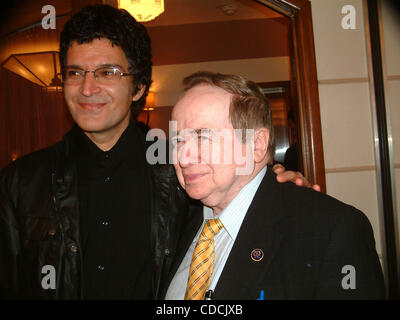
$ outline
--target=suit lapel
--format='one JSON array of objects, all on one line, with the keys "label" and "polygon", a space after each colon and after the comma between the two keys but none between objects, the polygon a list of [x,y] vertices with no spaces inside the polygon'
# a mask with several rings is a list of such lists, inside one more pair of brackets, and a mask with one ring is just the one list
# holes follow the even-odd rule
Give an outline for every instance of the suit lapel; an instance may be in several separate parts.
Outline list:
[{"label": "suit lapel", "polygon": [[[214,299],[252,299],[256,300],[259,297],[254,292],[261,279],[264,277],[282,239],[282,233],[277,230],[274,226],[282,217],[282,212],[277,188],[272,186],[276,183],[274,175],[269,168],[251,204],[240,229],[234,245],[218,282],[214,295]],[[254,249],[261,249],[264,254],[263,259],[254,261],[251,254]]]}]

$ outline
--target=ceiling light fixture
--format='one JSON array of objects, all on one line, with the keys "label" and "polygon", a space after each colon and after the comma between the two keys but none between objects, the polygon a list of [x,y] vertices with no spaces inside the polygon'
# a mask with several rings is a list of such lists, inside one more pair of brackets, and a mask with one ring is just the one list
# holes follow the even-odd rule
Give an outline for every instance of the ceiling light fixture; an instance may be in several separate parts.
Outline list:
[{"label": "ceiling light fixture", "polygon": [[0,65],[34,83],[46,88],[46,90],[62,90],[62,83],[60,77],[59,53],[55,51],[48,51],[44,52],[38,52],[17,54],[13,54]]},{"label": "ceiling light fixture", "polygon": [[124,9],[128,11],[137,21],[141,22],[145,22],[150,21],[154,19],[162,13],[164,12],[164,0],[118,0],[118,6],[120,9]]},{"label": "ceiling light fixture", "polygon": [[232,15],[236,13],[237,11],[237,6],[232,4],[226,4],[228,5],[224,5],[219,8],[227,15]]}]

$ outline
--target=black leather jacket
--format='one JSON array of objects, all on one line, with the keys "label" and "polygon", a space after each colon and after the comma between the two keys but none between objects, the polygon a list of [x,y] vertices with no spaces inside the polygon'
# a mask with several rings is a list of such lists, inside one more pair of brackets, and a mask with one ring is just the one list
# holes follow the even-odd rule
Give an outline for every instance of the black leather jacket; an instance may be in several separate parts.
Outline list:
[{"label": "black leather jacket", "polygon": [[[21,158],[12,163],[0,172],[0,298],[5,299],[23,298],[34,299],[82,299],[82,280],[82,260],[80,246],[78,190],[77,176],[74,155],[74,145],[71,141],[71,137],[67,134],[62,141],[54,145]],[[172,165],[157,165],[148,167],[152,190],[152,221],[151,242],[154,256],[153,265],[154,270],[152,287],[153,297],[157,297],[161,275],[168,273],[181,227],[181,215],[187,213],[187,195],[180,190]],[[47,272],[42,272],[45,265],[55,266],[56,288],[44,290],[41,283]]]}]

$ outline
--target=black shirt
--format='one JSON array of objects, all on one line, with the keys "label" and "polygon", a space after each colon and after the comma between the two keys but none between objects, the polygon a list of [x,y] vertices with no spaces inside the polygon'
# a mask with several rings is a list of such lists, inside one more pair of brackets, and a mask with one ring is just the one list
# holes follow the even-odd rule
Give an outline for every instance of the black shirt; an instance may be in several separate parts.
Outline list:
[{"label": "black shirt", "polygon": [[150,207],[150,178],[145,156],[145,151],[136,128],[131,123],[113,148],[106,152],[98,148],[78,127],[74,127],[75,136],[78,148],[78,173],[80,196],[80,228],[83,263],[83,277],[82,282],[84,299],[145,299],[150,297],[151,283],[151,271],[150,226],[151,222]]}]

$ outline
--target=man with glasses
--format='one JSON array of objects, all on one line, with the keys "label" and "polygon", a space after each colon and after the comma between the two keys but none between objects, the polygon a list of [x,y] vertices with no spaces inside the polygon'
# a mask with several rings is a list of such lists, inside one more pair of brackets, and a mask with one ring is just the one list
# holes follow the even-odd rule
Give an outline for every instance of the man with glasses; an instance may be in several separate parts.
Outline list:
[{"label": "man with glasses", "polygon": [[[59,143],[21,158],[9,165],[0,175],[0,298],[57,299],[143,299],[156,297],[161,276],[169,270],[180,229],[180,215],[187,212],[187,197],[179,188],[172,166],[167,165],[151,166],[147,163],[145,139],[135,123],[135,119],[142,109],[151,83],[151,46],[146,29],[125,11],[104,5],[98,5],[85,8],[66,23],[60,39],[60,62],[62,70],[65,99],[75,124]],[[286,178],[296,178],[296,173],[290,173]]]},{"label": "man with glasses", "polygon": [[[66,23],[60,38],[60,61],[63,77],[63,87],[66,102],[75,124],[60,143],[22,158],[12,164],[1,174],[1,233],[3,238],[0,247],[1,272],[0,277],[0,294],[5,298],[64,299],[144,299],[152,297],[152,283],[153,267],[162,268],[153,264],[154,249],[158,257],[163,256],[160,240],[165,238],[164,226],[156,221],[155,212],[160,216],[169,214],[173,217],[177,207],[165,208],[155,207],[156,185],[161,184],[146,161],[144,140],[131,119],[138,114],[145,104],[145,100],[151,81],[151,47],[147,31],[126,12],[107,6],[99,5],[85,8]],[[51,273],[44,270],[54,270],[55,285],[51,286]],[[157,235],[151,244],[149,236],[153,234]]]}]

